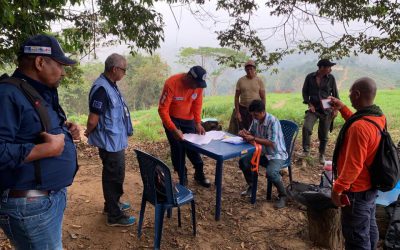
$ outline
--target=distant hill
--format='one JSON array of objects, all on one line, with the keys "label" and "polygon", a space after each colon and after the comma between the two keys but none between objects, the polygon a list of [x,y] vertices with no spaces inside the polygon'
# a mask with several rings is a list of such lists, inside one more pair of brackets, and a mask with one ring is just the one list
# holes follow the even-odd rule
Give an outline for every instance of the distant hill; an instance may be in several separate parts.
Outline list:
[{"label": "distant hill", "polygon": [[[377,82],[379,89],[391,89],[400,88],[400,63],[388,61],[374,56],[362,55],[345,59],[338,61],[334,61],[338,64],[333,67],[332,73],[335,77],[338,85],[339,90],[346,91],[356,79],[366,76],[373,78]],[[266,86],[267,92],[300,92],[305,78],[308,73],[318,70],[316,64],[318,60],[316,57],[309,55],[294,55],[286,57],[277,67],[278,74],[270,74],[271,70],[262,72],[258,74],[263,80]],[[227,70],[219,79],[218,95],[230,95],[234,94],[235,85],[239,77],[246,75],[243,69]],[[208,95],[207,89],[205,94]]]}]

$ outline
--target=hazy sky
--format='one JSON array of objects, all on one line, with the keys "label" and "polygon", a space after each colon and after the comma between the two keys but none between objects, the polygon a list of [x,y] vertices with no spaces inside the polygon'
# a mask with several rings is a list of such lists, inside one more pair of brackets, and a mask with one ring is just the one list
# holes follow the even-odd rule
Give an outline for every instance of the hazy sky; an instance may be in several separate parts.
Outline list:
[{"label": "hazy sky", "polygon": [[[219,47],[216,31],[222,30],[228,28],[231,20],[225,11],[215,11],[215,0],[213,0],[200,7],[196,4],[186,5],[175,4],[170,6],[164,2],[155,2],[155,9],[162,14],[165,24],[164,31],[165,41],[160,44],[160,48],[156,52],[171,65],[173,72],[181,68],[176,63],[177,59],[176,55],[181,47]],[[257,30],[261,37],[268,38],[264,40],[264,44],[269,52],[279,47],[285,47],[285,42],[283,32],[278,30],[271,36],[275,31],[271,28],[280,25],[285,19],[281,17],[270,16],[267,8],[259,2],[259,10],[251,15],[251,28]],[[293,22],[290,24],[295,32],[289,33],[287,37],[287,41],[298,41],[301,39],[316,39],[320,34],[313,23],[304,16],[296,15],[304,21],[299,23]],[[325,30],[324,37],[326,40],[333,39],[343,32],[343,27],[340,25],[332,25],[330,20],[320,19],[318,22],[321,29]],[[96,49],[100,61],[104,61],[107,56],[114,52],[126,54],[129,52],[126,45],[103,48]],[[352,24],[353,28],[348,30],[355,30],[363,27],[363,24]],[[192,13],[197,13],[196,17]]]}]

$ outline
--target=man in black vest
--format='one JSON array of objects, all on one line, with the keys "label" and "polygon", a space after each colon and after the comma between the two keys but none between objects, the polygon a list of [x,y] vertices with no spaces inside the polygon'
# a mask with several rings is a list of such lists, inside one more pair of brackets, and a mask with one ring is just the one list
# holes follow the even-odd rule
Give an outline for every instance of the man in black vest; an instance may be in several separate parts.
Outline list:
[{"label": "man in black vest", "polygon": [[76,148],[72,140],[80,140],[78,126],[66,121],[66,116],[59,104],[57,89],[60,81],[65,74],[64,66],[76,64],[76,62],[66,57],[58,42],[54,37],[46,35],[37,35],[28,39],[20,48],[18,59],[18,67],[12,76],[18,79],[23,80],[37,91],[43,97],[43,102],[36,101],[34,105],[43,105],[47,108],[48,118],[48,126],[47,131],[43,132],[40,117],[32,104],[20,90],[11,84],[0,84],[0,226],[17,249],[62,249],[62,221],[67,199],[66,188],[72,183],[77,170]]}]

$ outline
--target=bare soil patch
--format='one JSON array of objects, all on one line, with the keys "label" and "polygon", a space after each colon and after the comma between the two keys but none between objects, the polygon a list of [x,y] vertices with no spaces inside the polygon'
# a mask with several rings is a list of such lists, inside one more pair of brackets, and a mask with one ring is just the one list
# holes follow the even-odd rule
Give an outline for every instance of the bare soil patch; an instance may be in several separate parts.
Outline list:
[{"label": "bare soil patch", "polygon": [[[224,166],[221,221],[214,221],[215,203],[215,186],[206,189],[196,185],[193,179],[193,168],[188,163],[189,177],[188,187],[195,192],[198,231],[196,237],[192,236],[192,231],[190,217],[190,206],[183,206],[182,211],[182,228],[177,227],[177,211],[173,210],[172,219],[165,218],[161,245],[162,249],[313,249],[320,249],[308,240],[308,226],[305,208],[290,200],[287,207],[280,210],[274,210],[272,202],[266,201],[266,186],[264,178],[260,176],[257,200],[256,205],[251,205],[248,198],[240,197],[239,193],[244,189],[245,183],[241,172],[238,168],[237,159],[224,162]],[[78,146],[78,153],[80,169],[73,184],[68,190],[68,204],[66,209],[63,227],[63,239],[64,249],[145,249],[153,247],[154,224],[154,210],[151,204],[147,204],[142,239],[137,239],[137,225],[125,228],[111,227],[106,226],[106,216],[102,214],[103,206],[103,199],[101,181],[102,166],[96,148],[91,147],[82,141]],[[146,143],[139,143],[131,141],[126,156],[126,172],[124,201],[129,201],[134,209],[128,212],[138,218],[142,192],[142,184],[137,161],[133,149],[138,148],[157,156],[170,166],[168,142]],[[321,166],[298,160],[295,155],[293,169],[294,180],[311,183],[319,183]],[[205,171],[207,176],[213,180],[215,172],[215,160],[205,157]],[[0,232],[0,249],[9,249],[9,244]],[[284,183],[289,184],[288,176],[284,175]],[[272,199],[276,199],[276,191],[274,187]]]}]

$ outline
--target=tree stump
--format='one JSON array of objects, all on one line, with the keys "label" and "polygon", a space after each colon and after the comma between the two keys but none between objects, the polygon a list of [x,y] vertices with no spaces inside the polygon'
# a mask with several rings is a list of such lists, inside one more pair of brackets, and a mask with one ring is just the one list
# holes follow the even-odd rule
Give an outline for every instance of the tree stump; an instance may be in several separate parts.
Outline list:
[{"label": "tree stump", "polygon": [[390,219],[390,215],[386,212],[385,207],[381,205],[377,205],[376,208],[376,219],[379,232],[379,235],[381,239],[384,239],[386,235],[387,230],[389,225]]},{"label": "tree stump", "polygon": [[338,249],[343,249],[343,244],[344,242],[342,234],[341,225],[341,214],[340,209],[333,209],[317,210],[307,207],[307,213],[309,229],[309,234],[310,240],[320,247],[337,250]]}]

